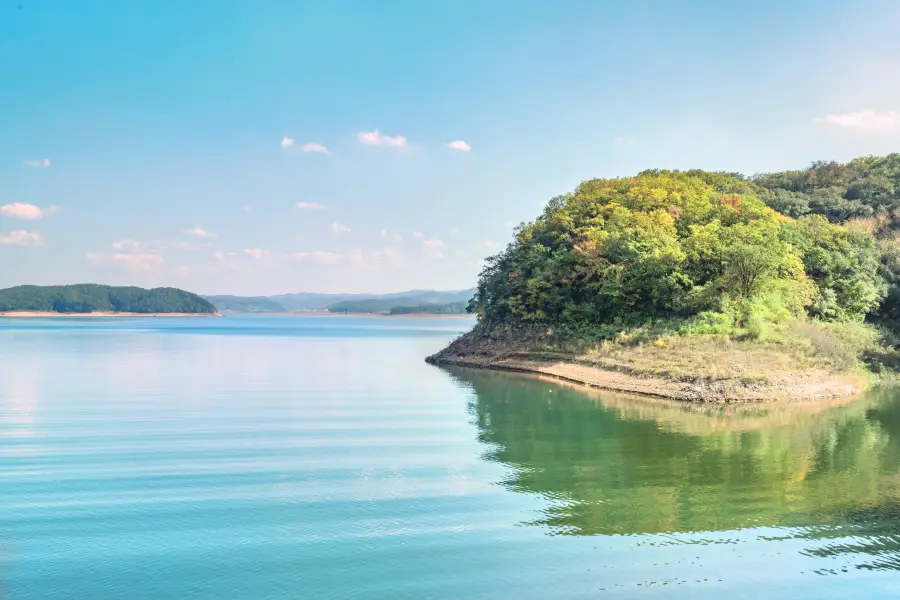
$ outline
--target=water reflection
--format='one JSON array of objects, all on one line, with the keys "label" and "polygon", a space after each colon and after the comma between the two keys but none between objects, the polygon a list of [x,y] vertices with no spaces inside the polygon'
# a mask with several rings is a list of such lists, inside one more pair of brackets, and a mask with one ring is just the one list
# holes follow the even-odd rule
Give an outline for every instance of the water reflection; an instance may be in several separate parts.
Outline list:
[{"label": "water reflection", "polygon": [[451,374],[474,393],[469,407],[481,441],[489,448],[485,458],[512,467],[502,485],[513,491],[542,495],[550,501],[537,519],[529,522],[561,535],[662,534],[722,531],[770,527],[787,528],[786,537],[810,539],[809,555],[826,557],[841,554],[863,555],[859,567],[875,569],[900,569],[900,390],[887,388],[853,401],[727,408],[681,405],[585,390],[525,376],[458,369]]}]

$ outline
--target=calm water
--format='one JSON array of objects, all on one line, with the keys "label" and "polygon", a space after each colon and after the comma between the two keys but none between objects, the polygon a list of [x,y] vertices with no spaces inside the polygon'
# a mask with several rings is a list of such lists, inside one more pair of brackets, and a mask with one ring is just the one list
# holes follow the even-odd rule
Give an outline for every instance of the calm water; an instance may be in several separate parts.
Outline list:
[{"label": "calm water", "polygon": [[440,598],[792,598],[897,598],[900,594],[900,393],[886,389],[844,406],[805,405],[779,409],[709,410],[596,393],[518,375],[439,369],[422,361],[472,322],[457,319],[231,317],[222,319],[0,320],[0,599],[23,598]]}]

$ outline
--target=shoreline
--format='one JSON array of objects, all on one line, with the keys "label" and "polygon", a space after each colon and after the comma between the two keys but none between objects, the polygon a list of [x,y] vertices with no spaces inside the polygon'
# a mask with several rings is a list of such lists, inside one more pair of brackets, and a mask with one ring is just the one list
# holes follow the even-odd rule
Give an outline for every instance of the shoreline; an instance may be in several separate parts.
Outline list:
[{"label": "shoreline", "polygon": [[[698,364],[691,370],[676,375],[661,368],[657,360],[649,359],[638,350],[614,359],[594,356],[528,351],[514,342],[499,343],[469,333],[451,343],[448,347],[424,360],[429,364],[523,373],[559,380],[593,389],[696,404],[761,404],[785,401],[820,401],[857,396],[869,387],[869,378],[852,373],[836,373],[813,367],[774,369],[762,376],[750,373],[741,361],[748,355],[735,354],[726,357],[728,371],[718,374],[706,371]],[[760,353],[755,347],[743,352]]]},{"label": "shoreline", "polygon": [[99,311],[87,313],[62,313],[50,311],[5,311],[0,313],[0,318],[75,318],[79,317],[86,318],[119,317],[216,317],[223,315],[217,313],[213,314],[207,313],[143,313]]},{"label": "shoreline", "polygon": [[867,389],[857,378],[838,376],[831,380],[817,380],[797,383],[777,389],[765,389],[769,386],[721,381],[681,381],[626,373],[597,366],[589,366],[572,361],[521,357],[512,358],[458,357],[437,357],[431,356],[425,359],[430,364],[528,374],[541,378],[548,378],[582,386],[586,388],[689,403],[709,404],[768,403],[783,401],[814,401],[844,398],[859,395]]}]

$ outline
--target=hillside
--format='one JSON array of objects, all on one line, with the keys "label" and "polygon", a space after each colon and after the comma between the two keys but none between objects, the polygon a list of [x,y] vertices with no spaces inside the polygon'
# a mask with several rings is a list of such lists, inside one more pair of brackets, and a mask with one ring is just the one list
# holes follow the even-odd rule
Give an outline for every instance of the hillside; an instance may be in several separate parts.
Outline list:
[{"label": "hillside", "polygon": [[538,219],[519,228],[507,249],[488,259],[471,306],[480,320],[474,331],[429,359],[433,362],[534,370],[624,390],[621,380],[659,379],[653,390],[630,390],[691,399],[747,400],[780,397],[823,397],[846,394],[865,385],[858,378],[897,363],[894,351],[884,346],[894,334],[865,323],[891,324],[896,315],[892,293],[897,287],[900,262],[895,224],[900,220],[900,154],[878,159],[859,159],[846,165],[816,162],[810,170],[749,177],[729,173],[649,170],[630,178],[586,180],[572,193],[553,198]]},{"label": "hillside", "polygon": [[37,312],[73,313],[110,312],[137,313],[172,313],[213,314],[217,311],[212,304],[195,294],[175,288],[163,288],[145,289],[137,287],[115,287],[93,284],[79,284],[60,286],[19,286],[0,290],[0,312],[32,311]]},{"label": "hillside", "polygon": [[204,298],[215,306],[218,311],[225,313],[279,313],[288,312],[288,309],[282,304],[268,297],[243,297],[228,295],[217,295],[215,296],[204,296]]}]

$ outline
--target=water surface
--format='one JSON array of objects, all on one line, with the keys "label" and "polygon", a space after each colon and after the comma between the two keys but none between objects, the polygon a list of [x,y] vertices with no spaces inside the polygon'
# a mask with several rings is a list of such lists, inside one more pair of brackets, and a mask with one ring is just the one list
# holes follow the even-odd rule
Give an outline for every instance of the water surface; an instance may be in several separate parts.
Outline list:
[{"label": "water surface", "polygon": [[219,319],[0,320],[0,598],[520,598],[897,598],[900,589],[900,394],[888,387],[851,402],[731,409],[694,407],[599,393],[527,376],[432,367],[421,360],[471,325],[466,319],[326,317],[231,317]]}]

